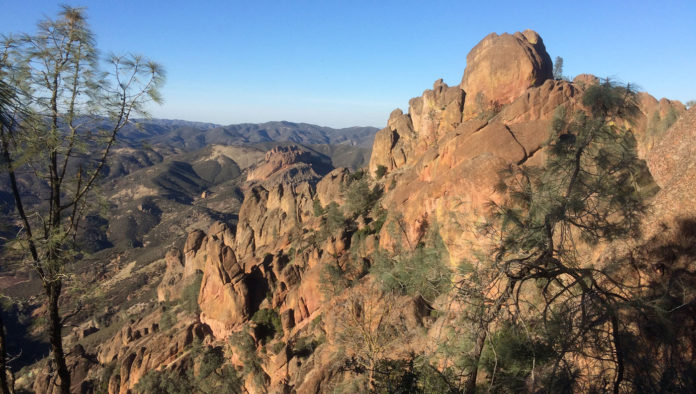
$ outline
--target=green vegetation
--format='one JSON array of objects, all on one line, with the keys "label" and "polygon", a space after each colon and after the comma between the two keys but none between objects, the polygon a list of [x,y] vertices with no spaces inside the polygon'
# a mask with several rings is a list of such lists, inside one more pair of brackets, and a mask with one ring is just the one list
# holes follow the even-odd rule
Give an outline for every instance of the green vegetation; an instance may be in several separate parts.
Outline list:
[{"label": "green vegetation", "polygon": [[321,204],[321,203],[317,197],[315,197],[313,201],[313,213],[315,217],[321,217],[325,212]]},{"label": "green vegetation", "polygon": [[293,354],[303,358],[307,357],[313,353],[317,347],[324,343],[325,339],[323,336],[316,338],[312,336],[305,336],[299,338],[294,341],[292,350]]},{"label": "green vegetation", "polygon": [[[43,282],[49,319],[48,333],[62,393],[70,393],[70,375],[66,364],[62,336],[62,321],[59,302],[67,272],[65,266],[74,260],[79,252],[76,237],[80,223],[93,201],[92,193],[119,132],[129,121],[131,116],[146,115],[144,109],[147,101],[161,102],[158,88],[164,80],[161,66],[140,56],[110,56],[107,60],[111,72],[103,72],[94,39],[83,10],[65,6],[56,20],[48,19],[39,23],[36,34],[4,39],[0,55],[0,78],[13,92],[13,100],[3,102],[0,130],[0,150],[14,200],[17,220],[22,223],[23,230],[17,240],[17,245],[27,252],[29,259],[27,266],[35,270]],[[31,204],[31,198],[20,192],[18,178],[45,185],[43,193],[51,198],[41,204]]]},{"label": "green vegetation", "polygon": [[403,251],[391,256],[384,251],[378,251],[373,254],[370,273],[378,279],[386,291],[394,291],[401,294],[407,294],[412,296],[419,295],[430,302],[434,301],[438,296],[447,292],[451,285],[451,269],[447,266],[448,256],[446,248],[439,234],[437,226],[433,226],[428,230],[426,238],[411,251]]},{"label": "green vegetation", "polygon": [[278,341],[273,344],[270,349],[272,353],[277,355],[278,354],[284,349],[285,349],[286,345],[283,341]]},{"label": "green vegetation", "polygon": [[376,184],[371,190],[369,175],[364,171],[357,171],[351,174],[348,185],[345,191],[346,197],[346,213],[353,218],[366,214],[374,209],[375,205],[381,197],[383,192],[380,186]]},{"label": "green vegetation", "polygon": [[340,208],[336,202],[330,202],[325,209],[326,215],[323,222],[326,236],[334,234],[345,227],[346,220],[342,213]]},{"label": "green vegetation", "polygon": [[675,123],[679,116],[678,112],[671,106],[663,119],[660,115],[660,110],[655,110],[653,114],[648,123],[647,130],[648,134],[656,136],[662,135],[671,125]]},{"label": "green vegetation", "polygon": [[563,58],[559,56],[558,55],[555,59],[553,66],[553,78],[557,80],[566,79],[563,74]]},{"label": "green vegetation", "polygon": [[253,338],[245,329],[230,336],[229,343],[232,348],[242,361],[243,363],[243,368],[241,372],[244,377],[251,375],[255,385],[259,388],[265,387],[269,383],[269,378],[261,367],[262,361],[257,353]]},{"label": "green vegetation", "polygon": [[447,381],[438,370],[429,364],[422,358],[411,356],[411,358],[395,360],[388,359],[380,360],[376,366],[377,373],[374,385],[373,392],[382,394],[393,393],[405,394],[416,393],[453,393],[457,391],[450,387]]},{"label": "green vegetation", "polygon": [[[495,219],[483,229],[497,243],[488,270],[476,272],[460,284],[463,299],[474,301],[469,319],[477,333],[471,341],[475,343],[465,386],[465,392],[474,392],[479,365],[484,364],[489,370],[489,383],[496,391],[513,392],[527,386],[531,377],[548,387],[566,387],[576,372],[572,364],[562,361],[579,354],[602,363],[612,359],[613,368],[605,369],[592,379],[593,389],[619,391],[625,380],[625,355],[620,311],[626,306],[623,293],[628,287],[616,274],[618,268],[611,263],[602,269],[585,268],[588,262],[587,251],[579,246],[638,236],[641,218],[646,209],[643,190],[637,180],[646,170],[644,163],[637,158],[632,134],[616,124],[615,118],[630,119],[638,112],[631,86],[620,87],[606,81],[588,88],[582,102],[589,112],[570,114],[560,107],[553,122],[553,132],[548,147],[548,157],[544,167],[511,167],[503,172],[498,190],[510,197],[504,204],[492,204]],[[487,300],[490,288],[498,289],[496,297]],[[534,309],[522,308],[528,303],[537,303]],[[490,361],[485,350],[494,354],[495,362]],[[535,333],[530,327],[542,329]]]},{"label": "green vegetation", "polygon": [[160,330],[167,331],[176,325],[177,319],[177,314],[181,311],[190,314],[194,314],[196,315],[200,313],[200,308],[198,302],[198,298],[203,276],[202,272],[198,272],[191,278],[191,282],[182,290],[181,297],[177,300],[166,302],[161,304],[162,312],[159,323]]},{"label": "green vegetation", "polygon": [[257,323],[258,327],[259,340],[264,343],[270,338],[283,335],[283,330],[280,317],[274,309],[260,309],[250,318],[253,322]]},{"label": "green vegetation", "polygon": [[154,393],[159,394],[182,393],[209,393],[213,392],[230,393],[243,393],[243,381],[232,366],[224,364],[224,355],[221,347],[214,348],[195,344],[185,362],[189,364],[184,370],[151,370],[139,380],[135,387],[135,392],[144,394]]},{"label": "green vegetation", "polygon": [[200,308],[198,303],[198,299],[202,282],[203,276],[203,272],[197,272],[194,277],[192,283],[185,287],[182,292],[181,301],[180,300],[181,305],[185,311],[191,314],[200,314]]},{"label": "green vegetation", "polygon": [[378,166],[375,172],[375,176],[378,180],[382,178],[383,178],[387,171],[387,167],[386,167],[383,165],[378,165]]}]

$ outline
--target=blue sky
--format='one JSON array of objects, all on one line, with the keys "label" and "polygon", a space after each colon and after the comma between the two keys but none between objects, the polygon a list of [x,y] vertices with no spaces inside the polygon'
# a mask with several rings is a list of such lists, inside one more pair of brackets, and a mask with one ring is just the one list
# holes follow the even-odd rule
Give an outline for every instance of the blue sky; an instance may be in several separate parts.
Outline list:
[{"label": "blue sky", "polygon": [[61,3],[88,7],[87,13],[101,51],[141,53],[165,65],[168,81],[163,91],[165,104],[151,109],[154,117],[203,121],[223,124],[285,120],[339,127],[358,125],[384,126],[390,112],[398,106],[406,111],[409,98],[420,95],[439,77],[452,86],[460,83],[469,50],[487,34],[520,31],[531,27],[541,35],[552,58],[563,56],[565,75],[591,73],[634,83],[655,96],[688,101],[696,97],[696,1],[500,1],[263,1],[174,1],[116,0],[76,1],[0,0],[4,12],[0,34],[34,31],[37,20],[56,16]]}]

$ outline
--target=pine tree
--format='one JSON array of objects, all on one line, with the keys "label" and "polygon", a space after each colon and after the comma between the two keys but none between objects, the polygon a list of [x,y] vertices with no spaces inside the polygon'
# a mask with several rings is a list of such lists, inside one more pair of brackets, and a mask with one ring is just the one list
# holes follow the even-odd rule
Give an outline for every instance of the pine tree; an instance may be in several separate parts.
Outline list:
[{"label": "pine tree", "polygon": [[[18,39],[6,38],[2,55],[2,77],[17,93],[18,101],[2,126],[0,136],[4,168],[7,172],[21,229],[17,242],[28,252],[27,264],[40,276],[45,291],[49,325],[49,337],[62,393],[70,393],[70,376],[66,363],[62,339],[63,318],[59,309],[60,296],[68,273],[66,267],[75,257],[77,250],[75,239],[80,222],[89,206],[90,196],[120,131],[134,114],[144,114],[144,105],[150,101],[160,102],[158,88],[163,81],[163,71],[159,65],[138,56],[109,56],[111,72],[102,72],[100,61],[83,9],[64,7],[58,19],[39,22],[37,34],[23,36]],[[33,184],[41,185],[40,196],[46,203],[28,203],[26,190],[20,189],[19,176],[30,177]]]},{"label": "pine tree", "polygon": [[[526,311],[543,328],[557,351],[550,379],[573,374],[571,370],[561,371],[563,357],[572,352],[615,361],[613,391],[618,392],[623,380],[623,356],[619,310],[624,299],[623,294],[625,287],[619,279],[613,277],[610,269],[597,269],[590,265],[589,249],[597,243],[638,236],[640,220],[646,209],[640,176],[647,170],[635,154],[635,139],[624,125],[637,114],[636,97],[630,86],[620,87],[608,81],[587,88],[582,100],[584,110],[571,113],[562,107],[558,109],[552,125],[552,135],[546,149],[548,158],[543,168],[510,166],[503,171],[498,190],[509,197],[501,204],[491,204],[495,217],[484,230],[497,241],[493,256],[493,270],[500,272],[497,297],[481,304],[480,321],[473,359],[474,365],[466,383],[466,392],[474,392],[478,367],[492,321],[505,322],[507,327],[521,326],[520,316],[525,313],[520,304],[525,302],[525,290],[538,289],[537,298],[543,302],[536,314]],[[558,325],[564,325],[563,337],[550,334]],[[582,348],[597,345],[592,351]],[[522,288],[528,282],[536,285]]]},{"label": "pine tree", "polygon": [[563,58],[559,56],[558,55],[555,59],[553,69],[553,78],[559,80],[564,78],[563,73]]}]

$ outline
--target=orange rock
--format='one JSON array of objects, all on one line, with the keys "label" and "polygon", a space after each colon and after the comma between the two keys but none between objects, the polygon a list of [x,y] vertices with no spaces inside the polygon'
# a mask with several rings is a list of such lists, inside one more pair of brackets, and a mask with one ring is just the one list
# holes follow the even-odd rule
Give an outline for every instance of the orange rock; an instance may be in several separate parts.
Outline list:
[{"label": "orange rock", "polygon": [[530,87],[541,85],[545,81],[552,78],[552,63],[541,38],[535,31],[527,30],[521,33],[517,32],[512,35],[491,33],[475,46],[467,56],[467,64],[460,87],[466,92],[466,100],[464,108],[464,119],[468,119],[493,106],[508,104],[521,95]]}]

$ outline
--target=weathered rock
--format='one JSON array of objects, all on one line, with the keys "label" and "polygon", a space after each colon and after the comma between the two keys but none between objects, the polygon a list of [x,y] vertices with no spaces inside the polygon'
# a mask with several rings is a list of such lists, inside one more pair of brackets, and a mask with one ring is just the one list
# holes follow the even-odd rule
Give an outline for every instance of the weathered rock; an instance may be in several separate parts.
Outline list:
[{"label": "weathered rock", "polygon": [[235,326],[241,324],[250,317],[249,303],[250,291],[244,279],[244,270],[238,263],[234,251],[229,247],[218,240],[208,242],[208,258],[205,265],[198,301],[201,311],[201,321],[211,327],[212,331],[217,338],[225,338]]},{"label": "weathered rock", "polygon": [[663,220],[667,220],[683,216],[692,216],[696,210],[696,165],[696,125],[696,108],[691,108],[682,115],[673,126],[666,131],[663,137],[648,154],[646,160],[648,166],[653,177],[662,190],[656,196],[653,209],[655,215]]},{"label": "weathered rock", "polygon": [[379,131],[376,135],[369,167],[370,172],[374,174],[381,165],[390,172],[410,163],[443,135],[455,129],[461,121],[464,92],[458,87],[449,87],[440,79],[434,83],[433,89],[424,91],[423,96],[412,99],[409,104],[409,114],[404,115],[401,110],[394,110],[390,116],[387,127]]},{"label": "weathered rock", "polygon": [[[66,356],[66,363],[71,376],[71,392],[75,393],[86,394],[94,392],[94,382],[90,375],[91,371],[95,370],[99,365],[94,355],[86,353],[85,349],[80,345],[75,345]],[[36,393],[44,393],[51,394],[60,392],[57,374],[53,370],[53,364],[50,360],[48,365],[42,369],[34,382],[33,389]]]},{"label": "weathered rock", "polygon": [[306,148],[293,145],[288,146],[277,146],[273,148],[266,153],[264,162],[249,172],[247,177],[247,181],[256,181],[268,183],[288,182],[315,181],[327,173],[332,169],[330,158]]},{"label": "weathered rock", "polygon": [[345,201],[344,196],[343,189],[347,182],[349,171],[345,168],[336,168],[319,181],[316,186],[316,197],[324,208],[328,203],[335,202],[340,205],[343,205]]},{"label": "weathered rock", "polygon": [[465,95],[463,90],[457,86],[450,87],[440,79],[434,83],[432,90],[425,90],[422,96],[411,99],[409,103],[409,114],[411,118],[414,130],[418,132],[419,141],[422,146],[419,150],[423,150],[429,145],[434,143],[443,135],[448,132],[453,130],[461,121]]},{"label": "weathered rock", "polygon": [[273,253],[278,247],[282,248],[287,245],[289,236],[300,229],[302,224],[313,218],[313,191],[309,183],[305,182],[299,184],[285,183],[279,183],[267,188],[260,185],[252,186],[245,194],[245,198],[239,213],[239,220],[236,237],[236,254],[242,260],[252,256],[263,256],[265,252]]},{"label": "weathered rock", "polygon": [[464,108],[464,119],[468,119],[492,107],[508,104],[521,95],[530,87],[541,85],[545,81],[552,78],[552,62],[539,35],[535,31],[527,30],[521,33],[499,35],[495,33],[488,35],[471,50],[467,56],[467,64],[460,87],[466,92],[466,102]]},{"label": "weathered rock", "polygon": [[180,297],[182,289],[180,283],[184,275],[184,264],[181,252],[177,249],[171,249],[165,256],[166,267],[164,276],[157,288],[158,301],[167,301],[177,299]]}]

